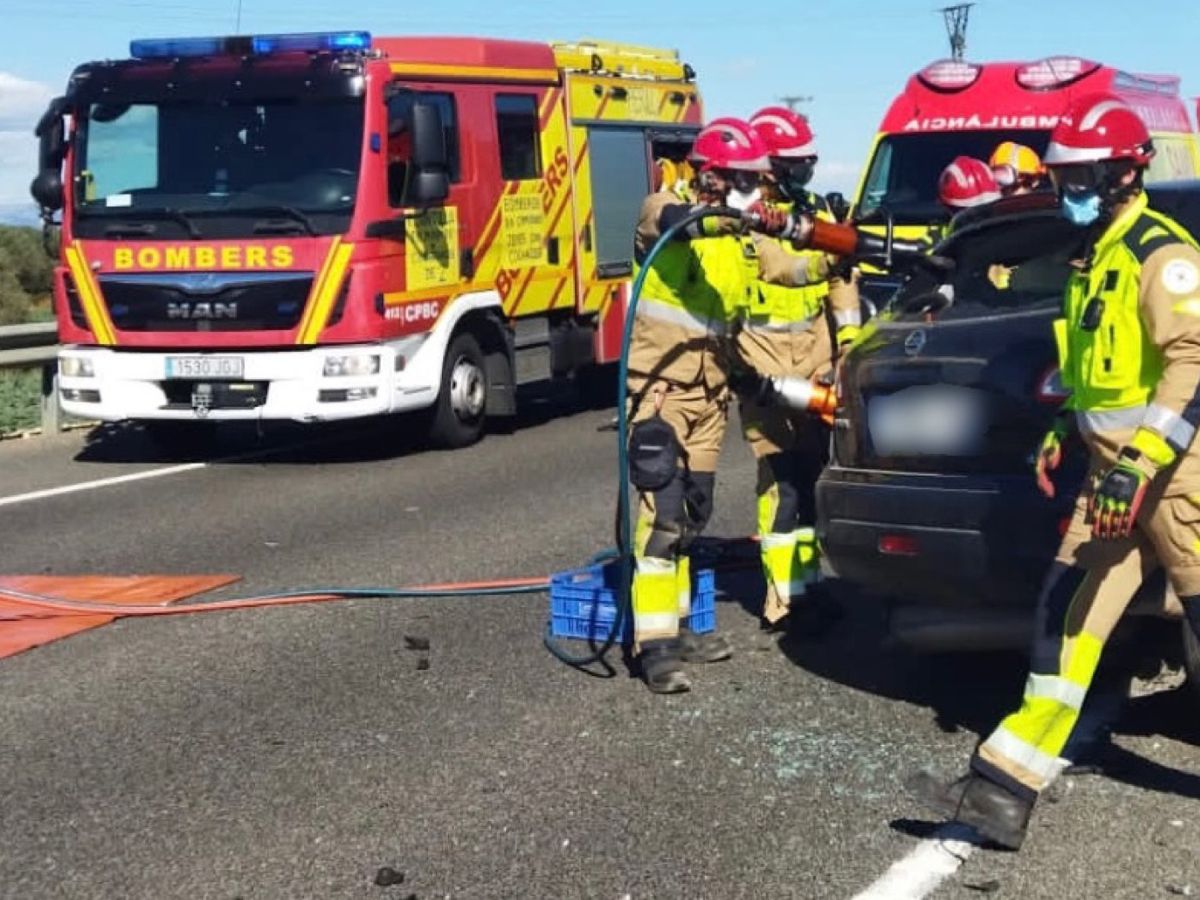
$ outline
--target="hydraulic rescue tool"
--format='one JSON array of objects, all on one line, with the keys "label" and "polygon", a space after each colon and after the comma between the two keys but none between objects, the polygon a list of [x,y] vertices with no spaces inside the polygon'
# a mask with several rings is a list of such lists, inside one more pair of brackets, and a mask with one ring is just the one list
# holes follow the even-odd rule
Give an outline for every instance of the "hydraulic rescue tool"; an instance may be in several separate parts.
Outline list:
[{"label": "hydraulic rescue tool", "polygon": [[[750,230],[762,224],[759,215],[722,206],[697,208],[665,230],[648,253],[632,286],[623,329],[618,375],[617,419],[618,487],[616,518],[616,550],[601,551],[593,561],[616,558],[620,565],[618,607],[609,635],[587,654],[572,655],[557,647],[548,630],[543,643],[556,658],[575,667],[584,667],[600,662],[622,632],[626,616],[631,615],[631,591],[633,568],[632,526],[630,504],[630,445],[627,384],[630,346],[637,309],[645,279],[655,258],[683,229],[702,219],[715,217],[739,220]],[[862,232],[852,224],[830,223],[800,212],[789,228],[790,236],[798,247],[823,251],[848,259],[868,261],[890,269],[897,260],[917,262],[928,257],[926,247],[916,242],[895,240],[889,227],[883,236]],[[830,416],[838,404],[832,387],[808,382],[803,379],[767,379],[751,374],[761,380],[776,402]]]}]

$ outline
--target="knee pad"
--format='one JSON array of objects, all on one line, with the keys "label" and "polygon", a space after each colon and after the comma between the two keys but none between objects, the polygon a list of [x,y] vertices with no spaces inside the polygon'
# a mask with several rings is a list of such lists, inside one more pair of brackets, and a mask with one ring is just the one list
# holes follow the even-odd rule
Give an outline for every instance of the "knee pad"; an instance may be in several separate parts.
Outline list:
[{"label": "knee pad", "polygon": [[1068,610],[1087,574],[1084,569],[1055,561],[1044,581],[1037,604],[1031,661],[1031,671],[1041,674],[1057,674],[1065,621]]},{"label": "knee pad", "polygon": [[686,531],[686,518],[684,494],[685,488],[683,477],[674,477],[664,488],[652,492],[655,514],[643,551],[644,556],[660,558],[673,558],[678,551]]},{"label": "knee pad", "polygon": [[665,489],[676,477],[682,457],[682,449],[674,429],[657,414],[634,425],[629,437],[628,462],[630,481],[638,490],[656,492]]},{"label": "knee pad", "polygon": [[[793,531],[797,525],[801,502],[801,492],[796,480],[797,458],[794,453],[779,453],[766,457],[763,461],[766,471],[760,473],[759,493],[763,494],[772,486],[778,500],[770,530],[779,534]],[[769,486],[763,483],[769,477],[773,483]]]}]

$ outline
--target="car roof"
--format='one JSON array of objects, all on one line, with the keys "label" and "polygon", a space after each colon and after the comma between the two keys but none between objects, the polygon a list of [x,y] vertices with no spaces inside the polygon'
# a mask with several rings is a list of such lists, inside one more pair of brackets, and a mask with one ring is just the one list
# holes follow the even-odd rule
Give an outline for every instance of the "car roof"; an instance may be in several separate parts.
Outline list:
[{"label": "car roof", "polygon": [[[952,230],[945,242],[953,242],[957,237],[990,229],[1001,224],[1015,224],[1024,220],[1042,218],[1051,213],[1057,214],[1059,203],[1057,196],[1051,191],[1040,191],[1030,194],[1003,198],[992,203],[962,212],[954,217]],[[1200,178],[1156,183],[1147,186],[1146,191],[1152,208],[1176,219],[1200,240]]]}]

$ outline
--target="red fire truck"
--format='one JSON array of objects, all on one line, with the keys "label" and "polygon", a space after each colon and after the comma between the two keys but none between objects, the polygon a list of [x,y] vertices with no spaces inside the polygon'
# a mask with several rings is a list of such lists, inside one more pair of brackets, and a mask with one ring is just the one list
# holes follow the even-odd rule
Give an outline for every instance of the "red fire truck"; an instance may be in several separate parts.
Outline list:
[{"label": "red fire truck", "polygon": [[333,420],[424,409],[433,438],[446,445],[465,445],[481,436],[485,417],[513,414],[518,383],[572,373],[584,380],[617,357],[625,293],[632,268],[632,232],[657,159],[680,160],[702,120],[694,72],[671,51],[601,43],[547,44],[464,38],[374,38],[364,32],[132,41],[129,59],[80,65],[39,124],[40,170],[32,188],[47,217],[61,209],[62,256],[55,280],[61,404],[68,413],[104,421],[136,420],[166,432],[214,420]]}]

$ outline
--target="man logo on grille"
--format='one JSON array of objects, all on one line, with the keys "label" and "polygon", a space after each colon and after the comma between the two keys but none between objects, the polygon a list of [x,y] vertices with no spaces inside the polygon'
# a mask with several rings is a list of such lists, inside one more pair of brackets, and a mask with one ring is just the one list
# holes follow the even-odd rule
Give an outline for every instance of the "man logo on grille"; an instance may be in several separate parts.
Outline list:
[{"label": "man logo on grille", "polygon": [[186,319],[190,320],[205,319],[238,319],[238,306],[236,302],[226,303],[202,301],[204,302],[180,302],[167,304],[167,315],[169,319]]}]

